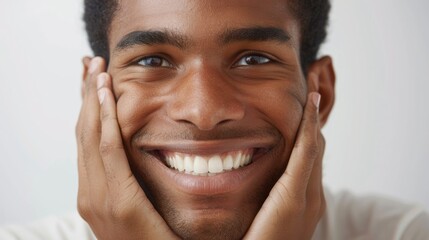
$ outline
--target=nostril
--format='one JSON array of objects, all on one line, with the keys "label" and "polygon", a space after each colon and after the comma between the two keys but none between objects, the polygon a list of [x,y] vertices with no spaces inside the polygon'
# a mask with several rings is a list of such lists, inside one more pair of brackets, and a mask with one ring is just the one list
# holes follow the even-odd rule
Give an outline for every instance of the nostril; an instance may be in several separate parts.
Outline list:
[{"label": "nostril", "polygon": [[228,123],[232,121],[234,121],[230,119],[226,119],[221,121],[217,124],[220,125],[227,124]]}]

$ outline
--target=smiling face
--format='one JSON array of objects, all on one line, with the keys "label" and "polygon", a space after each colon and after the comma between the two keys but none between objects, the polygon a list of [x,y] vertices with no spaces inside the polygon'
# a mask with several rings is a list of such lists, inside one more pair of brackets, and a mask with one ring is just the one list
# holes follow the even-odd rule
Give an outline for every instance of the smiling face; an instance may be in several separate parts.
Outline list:
[{"label": "smiling face", "polygon": [[120,7],[113,20],[109,36],[110,54],[109,72],[113,78],[113,86],[117,101],[118,118],[130,163],[136,176],[155,207],[175,232],[185,238],[205,239],[209,236],[232,239],[241,237],[247,229],[275,183],[286,167],[301,119],[307,91],[305,79],[301,70],[299,55],[299,26],[288,10],[286,1],[232,0],[211,1],[159,0],[129,0],[120,2]]}]

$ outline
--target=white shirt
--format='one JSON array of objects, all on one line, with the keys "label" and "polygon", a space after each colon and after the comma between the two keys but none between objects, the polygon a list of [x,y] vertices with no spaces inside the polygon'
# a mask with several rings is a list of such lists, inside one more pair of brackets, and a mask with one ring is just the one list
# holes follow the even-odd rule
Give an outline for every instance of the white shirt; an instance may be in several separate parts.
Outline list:
[{"label": "white shirt", "polygon": [[[429,240],[429,214],[421,207],[414,205],[405,204],[389,199],[377,196],[357,197],[347,192],[343,192],[335,195],[331,194],[328,190],[325,190],[325,195],[327,206],[325,214],[319,223],[312,240]],[[6,226],[0,229],[0,240],[94,240],[95,238],[89,227],[80,217],[77,213],[64,217],[51,217],[27,226]]]},{"label": "white shirt", "polygon": [[325,189],[325,196],[327,204],[326,213],[319,223],[312,240],[413,240],[429,240],[429,215],[422,206],[406,204],[387,198],[379,196],[366,196],[358,197],[348,192],[342,192],[334,195]]}]

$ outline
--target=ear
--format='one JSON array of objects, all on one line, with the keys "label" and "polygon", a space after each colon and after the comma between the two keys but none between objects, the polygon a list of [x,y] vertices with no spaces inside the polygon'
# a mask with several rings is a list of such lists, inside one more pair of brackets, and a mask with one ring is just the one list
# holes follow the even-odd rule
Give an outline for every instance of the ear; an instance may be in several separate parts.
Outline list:
[{"label": "ear", "polygon": [[82,76],[81,93],[82,98],[84,97],[86,82],[86,81],[88,77],[88,71],[90,63],[92,59],[91,57],[87,57],[87,56],[82,58],[83,69]]},{"label": "ear", "polygon": [[316,74],[318,81],[314,83],[309,82],[309,77],[307,74],[307,81],[308,91],[316,91],[321,94],[320,113],[320,123],[323,128],[327,121],[335,102],[335,84],[336,78],[333,63],[331,57],[326,56],[317,60],[311,64],[308,70],[308,74]]}]

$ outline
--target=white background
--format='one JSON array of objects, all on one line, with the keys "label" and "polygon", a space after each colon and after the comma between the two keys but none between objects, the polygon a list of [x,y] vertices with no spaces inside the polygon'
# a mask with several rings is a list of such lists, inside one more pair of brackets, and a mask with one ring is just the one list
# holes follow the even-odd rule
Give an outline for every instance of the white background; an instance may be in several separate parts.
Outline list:
[{"label": "white background", "polygon": [[[337,100],[334,112],[324,131],[327,139],[327,148],[324,171],[326,184],[334,190],[349,189],[357,194],[376,193],[392,196],[404,201],[419,203],[429,208],[429,173],[429,77],[429,27],[428,0],[334,0],[329,38],[321,53],[333,56],[337,71]],[[90,53],[81,19],[82,2],[74,0],[61,1],[55,0],[0,0],[0,211],[0,224],[13,223],[22,224],[52,214],[62,214],[75,210],[77,186],[76,150],[74,128],[80,106],[81,57]]]}]

